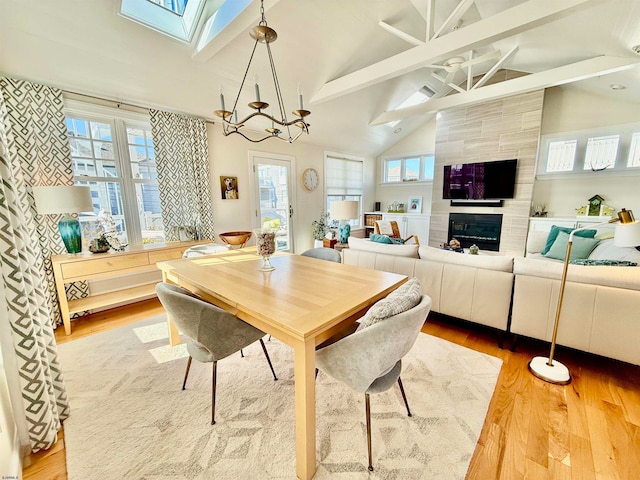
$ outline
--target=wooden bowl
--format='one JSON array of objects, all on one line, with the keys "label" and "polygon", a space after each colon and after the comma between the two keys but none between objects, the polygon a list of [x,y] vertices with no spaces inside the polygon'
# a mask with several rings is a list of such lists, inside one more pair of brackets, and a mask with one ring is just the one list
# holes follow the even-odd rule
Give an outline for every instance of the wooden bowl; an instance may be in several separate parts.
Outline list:
[{"label": "wooden bowl", "polygon": [[229,245],[234,246],[240,245],[241,249],[247,241],[251,238],[253,232],[247,231],[236,231],[234,232],[227,232],[219,234],[219,238],[225,243]]}]

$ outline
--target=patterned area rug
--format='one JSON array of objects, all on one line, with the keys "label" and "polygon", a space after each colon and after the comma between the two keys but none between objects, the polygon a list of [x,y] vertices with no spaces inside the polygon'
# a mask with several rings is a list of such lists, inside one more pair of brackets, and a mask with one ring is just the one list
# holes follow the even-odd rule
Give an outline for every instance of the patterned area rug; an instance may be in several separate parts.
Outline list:
[{"label": "patterned area rug", "polygon": [[[71,404],[71,416],[63,423],[69,480],[144,479],[149,480],[172,479],[295,479],[293,388],[293,349],[274,339],[265,342],[279,379],[275,383],[258,342],[246,348],[244,359],[238,353],[219,362],[216,425],[210,426],[211,365],[193,362],[186,390],[181,390],[187,354],[185,346],[168,347],[164,315],[60,345],[59,352]],[[501,366],[501,360],[422,333],[404,361],[402,378],[413,415],[408,418],[397,386],[384,393],[371,396],[374,473],[368,473],[364,413],[364,397],[321,373],[317,380],[317,449],[318,469],[315,479],[464,479],[479,435]]]}]

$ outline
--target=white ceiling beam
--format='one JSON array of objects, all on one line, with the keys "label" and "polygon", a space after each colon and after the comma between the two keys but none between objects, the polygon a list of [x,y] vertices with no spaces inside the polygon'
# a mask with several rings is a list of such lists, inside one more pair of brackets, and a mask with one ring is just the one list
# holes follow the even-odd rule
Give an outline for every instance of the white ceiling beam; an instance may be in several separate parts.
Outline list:
[{"label": "white ceiling beam", "polygon": [[475,0],[461,0],[460,2],[453,11],[450,15],[436,32],[433,38],[438,38],[444,33],[450,31],[453,27],[458,21],[475,2]]},{"label": "white ceiling beam", "polygon": [[420,46],[426,43],[390,25],[383,21],[379,21],[379,26],[395,36],[415,46]]},{"label": "white ceiling beam", "polygon": [[426,64],[436,63],[450,56],[460,55],[465,52],[545,24],[582,8],[606,1],[607,0],[564,0],[560,2],[551,2],[547,0],[528,0],[523,3],[439,38],[432,40],[424,45],[418,46],[369,66],[326,83],[311,99],[311,104],[318,104],[408,73],[422,67]]},{"label": "white ceiling beam", "polygon": [[432,77],[438,80],[444,84],[444,85],[449,87],[450,89],[454,89],[460,92],[465,92],[465,90],[461,88],[457,85],[453,83],[446,83],[446,78],[439,75],[433,72],[431,73]]},{"label": "white ceiling beam", "polygon": [[640,59],[605,56],[598,56],[590,59],[544,71],[490,85],[466,92],[428,101],[422,104],[398,110],[386,112],[380,115],[371,122],[370,126],[380,125],[392,121],[401,120],[410,116],[434,112],[464,105],[470,105],[515,95],[575,82],[595,77],[614,73],[636,67],[640,64]]},{"label": "white ceiling beam", "polygon": [[[472,75],[473,66],[474,65],[470,64],[469,65],[467,69],[467,84],[466,89],[469,90],[471,89],[473,76]],[[473,58],[473,50],[469,52],[468,61],[471,62]]]},{"label": "white ceiling beam", "polygon": [[433,37],[434,29],[435,7],[435,0],[427,0],[426,10],[424,16],[425,21],[426,25],[425,38],[427,42]]},{"label": "white ceiling beam", "polygon": [[[255,2],[249,5],[236,17],[226,25],[221,25],[223,28],[211,39],[205,45],[200,45],[200,38],[196,44],[196,48],[191,58],[200,62],[205,62],[211,58],[240,35],[249,35],[248,31],[259,23],[260,17],[259,2]],[[265,14],[281,0],[265,0],[264,4]],[[207,32],[200,32],[201,36]]]},{"label": "white ceiling beam", "polygon": [[493,65],[489,70],[471,89],[476,89],[481,87],[489,80],[490,80],[501,67],[507,61],[518,51],[519,47],[520,46],[516,45]]}]

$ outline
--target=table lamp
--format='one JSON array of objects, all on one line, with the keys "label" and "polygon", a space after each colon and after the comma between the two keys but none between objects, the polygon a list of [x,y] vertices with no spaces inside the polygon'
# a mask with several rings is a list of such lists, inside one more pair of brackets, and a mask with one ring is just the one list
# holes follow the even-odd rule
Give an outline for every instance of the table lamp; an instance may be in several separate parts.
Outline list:
[{"label": "table lamp", "polygon": [[81,252],[82,248],[82,237],[80,225],[78,219],[71,216],[70,213],[89,212],[93,213],[93,205],[89,186],[33,186],[33,193],[37,212],[41,215],[50,214],[64,214],[63,218],[58,222],[58,228],[66,249],[69,254],[75,254]]},{"label": "table lamp", "polygon": [[359,201],[335,201],[330,203],[330,210],[331,218],[336,219],[340,221],[339,234],[339,239],[340,243],[347,243],[351,228],[348,222],[349,220],[358,218],[359,214]]},{"label": "table lamp", "polygon": [[554,326],[549,357],[536,356],[529,362],[529,369],[532,374],[550,383],[564,385],[570,383],[571,376],[567,367],[553,358],[554,356],[557,336],[561,313],[567,275],[574,234],[579,231],[617,222],[614,235],[614,245],[624,247],[638,247],[640,243],[640,222],[635,221],[632,211],[623,209],[617,213],[617,217],[605,222],[575,229],[569,234],[558,300]]}]

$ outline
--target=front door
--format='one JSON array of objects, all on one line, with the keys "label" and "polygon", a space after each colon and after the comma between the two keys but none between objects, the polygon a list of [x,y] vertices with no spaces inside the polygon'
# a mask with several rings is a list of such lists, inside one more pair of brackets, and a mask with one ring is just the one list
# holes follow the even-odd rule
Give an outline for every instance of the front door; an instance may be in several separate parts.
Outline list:
[{"label": "front door", "polygon": [[255,228],[271,228],[276,230],[276,250],[293,251],[293,207],[291,174],[293,167],[294,158],[266,153],[250,152],[253,173],[254,223]]}]

